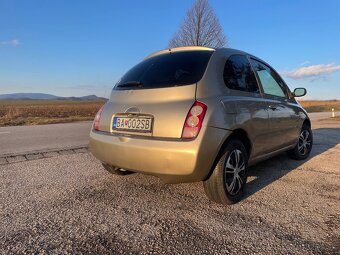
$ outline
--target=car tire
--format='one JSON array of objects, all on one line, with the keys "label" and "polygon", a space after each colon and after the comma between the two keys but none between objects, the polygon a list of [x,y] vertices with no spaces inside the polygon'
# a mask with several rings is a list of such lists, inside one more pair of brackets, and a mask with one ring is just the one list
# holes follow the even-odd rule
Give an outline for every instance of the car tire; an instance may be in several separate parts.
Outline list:
[{"label": "car tire", "polygon": [[118,175],[126,175],[133,174],[134,172],[127,170],[126,170],[116,167],[103,163],[102,166],[103,164],[104,169],[111,173],[111,174]]},{"label": "car tire", "polygon": [[313,136],[312,131],[309,125],[304,124],[301,129],[299,136],[299,139],[294,149],[290,150],[287,152],[289,156],[293,159],[298,160],[302,160],[306,159],[309,155],[311,151],[313,144]]},{"label": "car tire", "polygon": [[212,173],[208,179],[203,182],[204,189],[209,199],[218,203],[225,204],[232,204],[236,203],[241,200],[244,195],[247,177],[248,157],[247,151],[244,145],[240,140],[236,139],[231,139],[224,148]]}]

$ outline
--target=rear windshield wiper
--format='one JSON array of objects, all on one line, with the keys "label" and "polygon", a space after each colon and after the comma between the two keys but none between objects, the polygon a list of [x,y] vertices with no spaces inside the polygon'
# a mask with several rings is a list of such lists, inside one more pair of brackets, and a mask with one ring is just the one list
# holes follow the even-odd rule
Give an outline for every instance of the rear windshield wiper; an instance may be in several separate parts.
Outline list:
[{"label": "rear windshield wiper", "polygon": [[139,81],[127,81],[129,82],[122,83],[116,86],[119,87],[139,87],[139,88],[143,87],[143,83]]}]

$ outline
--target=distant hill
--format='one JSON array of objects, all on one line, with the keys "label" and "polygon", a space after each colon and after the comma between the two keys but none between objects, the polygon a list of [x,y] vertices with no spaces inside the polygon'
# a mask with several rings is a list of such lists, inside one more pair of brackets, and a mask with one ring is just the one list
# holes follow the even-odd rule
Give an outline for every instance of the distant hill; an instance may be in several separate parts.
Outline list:
[{"label": "distant hill", "polygon": [[90,101],[103,100],[107,100],[107,98],[99,97],[95,95],[91,95],[79,97],[62,97],[49,94],[39,93],[13,93],[11,94],[4,94],[0,95],[0,100],[61,100],[82,101]]}]

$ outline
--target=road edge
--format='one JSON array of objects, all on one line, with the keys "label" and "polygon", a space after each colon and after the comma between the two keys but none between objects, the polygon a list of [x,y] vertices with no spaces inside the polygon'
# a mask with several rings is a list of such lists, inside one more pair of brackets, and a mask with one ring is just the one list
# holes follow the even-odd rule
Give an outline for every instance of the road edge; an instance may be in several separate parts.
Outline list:
[{"label": "road edge", "polygon": [[61,155],[67,155],[81,153],[87,153],[88,151],[88,147],[89,146],[86,145],[82,146],[77,146],[61,148],[42,150],[37,150],[35,151],[11,154],[6,154],[0,155],[0,166],[19,162],[28,161],[47,158],[55,157]]}]

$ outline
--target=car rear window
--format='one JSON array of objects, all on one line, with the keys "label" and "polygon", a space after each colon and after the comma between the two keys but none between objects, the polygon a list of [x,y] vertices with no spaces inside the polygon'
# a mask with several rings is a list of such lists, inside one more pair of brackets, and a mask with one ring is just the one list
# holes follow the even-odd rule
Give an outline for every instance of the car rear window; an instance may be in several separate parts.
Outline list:
[{"label": "car rear window", "polygon": [[128,71],[115,86],[115,89],[119,90],[130,89],[138,89],[161,88],[179,86],[193,84],[199,81],[202,77],[213,51],[187,51],[183,52],[173,52],[168,54],[164,54],[147,59],[138,64]]}]

